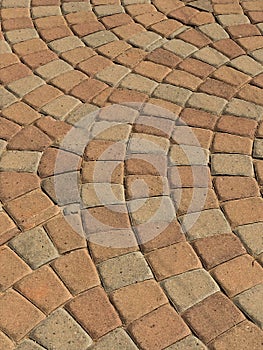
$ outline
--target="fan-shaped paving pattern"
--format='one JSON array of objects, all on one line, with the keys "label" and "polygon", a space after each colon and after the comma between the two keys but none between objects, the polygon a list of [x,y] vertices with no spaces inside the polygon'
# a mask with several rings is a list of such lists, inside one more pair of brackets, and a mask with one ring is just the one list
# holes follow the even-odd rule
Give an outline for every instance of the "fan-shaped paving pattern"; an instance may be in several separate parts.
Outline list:
[{"label": "fan-shaped paving pattern", "polygon": [[[257,350],[262,348],[263,238],[262,190],[263,182],[263,8],[260,0],[153,0],[82,0],[1,0],[0,75],[0,245],[0,350],[77,349],[125,349],[232,349]],[[88,129],[82,118],[88,115],[86,122],[97,116],[86,148]],[[148,221],[154,211],[158,212],[157,220]],[[112,106],[112,112],[99,108]],[[110,246],[105,243],[105,237],[110,237]],[[190,164],[187,156],[189,151],[192,156]],[[76,205],[82,199],[82,208]]]}]

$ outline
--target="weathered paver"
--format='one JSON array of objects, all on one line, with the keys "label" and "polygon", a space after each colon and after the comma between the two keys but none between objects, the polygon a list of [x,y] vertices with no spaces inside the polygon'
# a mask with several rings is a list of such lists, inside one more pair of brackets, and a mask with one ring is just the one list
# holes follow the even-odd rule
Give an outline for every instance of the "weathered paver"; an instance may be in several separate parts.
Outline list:
[{"label": "weathered paver", "polygon": [[165,350],[224,349],[259,350],[262,346],[263,201],[263,67],[263,9],[261,1],[190,0],[108,0],[1,0],[2,32],[0,36],[0,283],[0,350],[89,350]]}]

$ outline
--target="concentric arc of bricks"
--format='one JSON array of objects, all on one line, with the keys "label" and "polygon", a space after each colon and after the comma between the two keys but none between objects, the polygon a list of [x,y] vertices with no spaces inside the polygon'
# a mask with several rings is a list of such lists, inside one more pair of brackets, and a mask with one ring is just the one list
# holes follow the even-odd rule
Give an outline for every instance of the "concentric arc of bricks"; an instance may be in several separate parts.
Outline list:
[{"label": "concentric arc of bricks", "polygon": [[[262,348],[263,240],[263,92],[263,9],[261,0],[182,0],[19,0],[1,0],[0,75],[0,350],[135,349],[147,350],[204,349],[221,350],[225,349],[258,350]],[[88,116],[92,139],[86,148],[87,123],[82,122]],[[148,225],[144,225],[157,208],[160,215]],[[71,132],[77,136],[72,143],[64,141]],[[101,222],[107,230],[108,240],[106,245]],[[81,194],[81,216],[76,204]],[[83,233],[88,227],[89,240]],[[188,152],[193,155],[189,163]]]}]

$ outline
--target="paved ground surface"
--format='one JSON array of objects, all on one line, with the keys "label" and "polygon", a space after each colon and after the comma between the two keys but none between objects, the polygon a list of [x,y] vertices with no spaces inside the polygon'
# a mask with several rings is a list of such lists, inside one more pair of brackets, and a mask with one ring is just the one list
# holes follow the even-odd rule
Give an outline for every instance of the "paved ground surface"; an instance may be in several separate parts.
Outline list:
[{"label": "paved ground surface", "polygon": [[[131,349],[161,350],[225,349],[252,350],[263,349],[263,206],[262,197],[263,173],[263,1],[205,0],[90,0],[1,0],[2,33],[0,39],[0,105],[2,109],[0,126],[0,350],[42,350],[115,350]],[[111,104],[124,105],[108,113],[100,112],[93,124],[92,140],[82,154],[76,147],[85,135],[85,127],[78,129],[72,144],[61,145],[66,135],[83,116]],[[79,216],[74,186],[80,186],[83,205]],[[134,189],[132,183],[143,179],[149,187],[148,195],[141,183]],[[93,237],[87,240],[79,234],[82,226]],[[94,179],[92,175],[96,164],[105,166]],[[119,146],[103,158],[104,151],[115,144]],[[109,244],[98,244],[101,238],[110,237]],[[139,102],[139,111],[126,102]],[[199,199],[191,205],[193,193],[197,193]],[[117,195],[113,201],[106,185]],[[175,120],[178,114],[188,127]],[[148,223],[154,212],[158,212],[157,218]],[[54,179],[62,186],[62,190],[54,185]],[[164,228],[153,238],[158,227]],[[98,193],[104,195],[102,206]],[[185,155],[193,155],[191,162]]]}]

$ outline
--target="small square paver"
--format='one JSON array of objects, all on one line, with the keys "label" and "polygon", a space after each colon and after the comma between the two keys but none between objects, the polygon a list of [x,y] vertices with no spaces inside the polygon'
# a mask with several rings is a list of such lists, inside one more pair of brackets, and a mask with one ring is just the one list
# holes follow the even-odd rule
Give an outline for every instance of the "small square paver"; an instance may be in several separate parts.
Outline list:
[{"label": "small square paver", "polygon": [[54,50],[56,53],[60,54],[67,51],[72,50],[79,47],[84,47],[84,43],[78,38],[75,36],[69,36],[64,38],[55,40],[49,43],[49,45],[53,51]]},{"label": "small square paver", "polygon": [[28,299],[41,310],[47,314],[51,312],[71,298],[71,295],[64,285],[50,267],[45,266],[30,274],[25,277],[16,284],[16,289]]},{"label": "small square paver", "polygon": [[256,256],[262,253],[263,253],[263,223],[261,222],[257,222],[259,223],[254,223],[242,226],[237,227],[235,231],[242,241],[245,246],[251,254]]},{"label": "small square paver", "polygon": [[12,240],[10,244],[15,251],[34,269],[35,269],[48,262],[58,257],[58,254],[56,250],[51,241],[44,230],[40,227],[22,233]]},{"label": "small square paver", "polygon": [[230,233],[228,234],[221,234],[199,239],[198,239],[193,242],[193,246],[195,250],[201,259],[206,268],[210,270],[212,268],[222,263],[232,259],[236,257],[246,253],[245,249],[241,242],[236,235]]},{"label": "small square paver", "polygon": [[173,204],[169,196],[158,196],[156,197],[152,197],[144,199],[136,199],[128,202],[128,208],[132,222],[136,226],[149,223],[158,222],[171,222],[176,216]]},{"label": "small square paver", "polygon": [[218,282],[225,291],[230,298],[258,284],[263,283],[263,272],[261,266],[249,255],[242,255],[220,265],[211,270],[212,275]]},{"label": "small square paver", "polygon": [[183,229],[187,236],[190,240],[194,240],[200,238],[202,238],[219,234],[231,233],[231,229],[228,222],[220,209],[210,209],[209,210],[205,210],[201,212],[187,214],[179,218],[180,223],[181,222]]},{"label": "small square paver", "polygon": [[174,305],[178,312],[182,312],[203,300],[212,294],[220,290],[217,284],[206,270],[202,269],[196,269],[198,270],[189,271],[166,280],[163,283],[164,288],[170,299]]},{"label": "small square paver", "polygon": [[154,92],[153,96],[162,99],[175,103],[181,106],[184,106],[187,100],[188,100],[192,93],[190,90],[180,87],[175,86],[168,84],[160,84]]},{"label": "small square paver", "polygon": [[245,319],[244,315],[240,312],[236,306],[223,294],[220,292],[216,292],[218,293],[213,294],[184,312],[182,316],[184,319],[190,326],[198,337],[200,339],[204,342],[207,343]]},{"label": "small square paver", "polygon": [[[86,249],[82,249],[73,251],[66,255],[61,256],[53,262],[52,266],[58,275],[70,291],[72,294],[77,294],[93,287],[100,285],[100,280],[97,271],[93,262]],[[76,275],[76,270],[78,272]]]},{"label": "small square paver", "polygon": [[154,81],[141,75],[132,73],[128,75],[122,80],[122,81],[120,86],[124,88],[130,89],[149,94],[154,91],[158,84]]},{"label": "small square paver", "polygon": [[263,69],[262,64],[259,63],[249,56],[247,56],[243,55],[232,60],[230,64],[231,64],[231,66],[251,76],[253,76],[257,75],[263,71]]},{"label": "small square paver", "polygon": [[260,284],[247,290],[242,293],[238,294],[234,299],[235,303],[243,310],[246,315],[262,329],[263,327],[263,305],[262,301],[263,297],[263,284]]},{"label": "small square paver", "polygon": [[44,80],[39,77],[34,75],[35,76],[30,76],[20,79],[9,84],[8,87],[12,92],[16,93],[19,97],[23,97],[27,94],[39,87],[45,83]]},{"label": "small square paver", "polygon": [[230,60],[224,55],[218,51],[214,49],[209,47],[206,47],[201,49],[193,55],[196,58],[209,64],[213,66],[218,67],[224,64]]},{"label": "small square paver", "polygon": [[16,97],[3,87],[1,87],[0,90],[0,109],[5,108],[17,101]]},{"label": "small square paver", "polygon": [[110,66],[105,68],[96,75],[97,78],[102,81],[112,86],[116,86],[130,71],[131,70],[127,68],[120,65],[115,65],[111,65]]},{"label": "small square paver", "polygon": [[98,47],[114,41],[118,40],[118,38],[116,35],[109,31],[101,31],[85,36],[83,39],[84,41],[89,47],[96,48]]},{"label": "small square paver", "polygon": [[167,154],[169,147],[169,142],[167,138],[157,136],[153,135],[137,133],[133,133],[135,134],[132,134],[128,145],[128,152],[134,154],[142,154],[146,153],[153,154],[163,154],[163,155]]},{"label": "small square paver", "polygon": [[178,39],[173,39],[169,41],[163,46],[163,47],[167,50],[172,52],[180,57],[185,58],[190,55],[194,53],[197,49],[196,47],[182,40]]},{"label": "small square paver", "polygon": [[96,207],[101,205],[116,204],[123,204],[125,201],[124,191],[124,187],[120,184],[98,183],[89,183],[82,185],[82,190],[81,195],[84,207]]},{"label": "small square paver", "polygon": [[204,93],[198,93],[200,92],[196,93],[193,93],[190,98],[189,97],[188,104],[189,106],[194,108],[203,110],[217,114],[220,114],[227,103],[227,100],[224,99],[216,96],[209,95]]},{"label": "small square paver", "polygon": [[164,293],[158,284],[153,280],[149,280],[130,285],[113,292],[111,295],[111,299],[121,316],[127,325],[128,324],[150,312],[164,304],[168,303],[168,300]]},{"label": "small square paver", "polygon": [[131,252],[133,253],[126,254],[119,257],[113,258],[106,261],[97,266],[102,278],[104,286],[107,291],[112,291],[128,285],[146,280],[151,279],[153,276],[149,267],[143,255],[139,252]]},{"label": "small square paver", "polygon": [[111,349],[118,350],[138,350],[138,348],[127,333],[126,331],[125,331],[121,328],[117,328],[106,335],[100,338],[90,349],[93,350],[107,350]]},{"label": "small square paver", "polygon": [[76,108],[80,103],[81,102],[77,99],[71,96],[65,95],[63,95],[43,106],[41,110],[47,114],[54,117],[55,118],[60,120],[64,120],[70,112]]},{"label": "small square paver", "polygon": [[122,323],[116,311],[113,306],[110,302],[107,295],[104,290],[100,287],[95,287],[77,297],[68,303],[67,308],[73,316],[93,339],[97,339],[111,331],[121,326]]},{"label": "small square paver", "polygon": [[130,325],[128,329],[131,334],[136,341],[140,348],[147,350],[156,350],[163,349],[183,338],[190,334],[190,330],[181,318],[170,305],[164,305],[139,319],[135,321]]},{"label": "small square paver", "polygon": [[[216,41],[224,39],[229,38],[229,36],[225,30],[217,23],[211,23],[205,25],[199,26],[199,30],[210,38],[214,41]],[[221,17],[223,16],[218,16]]]},{"label": "small square paver", "polygon": [[211,169],[212,175],[228,175],[245,176],[249,176],[253,177],[254,173],[252,159],[249,155],[231,154],[213,154],[211,157]]},{"label": "small square paver", "polygon": [[[38,309],[34,305],[21,295],[13,290],[10,290],[0,296],[0,307],[1,311],[0,316],[0,327],[9,337],[15,341],[19,341],[31,331],[39,322],[45,318],[44,314]],[[14,314],[15,316],[15,323],[14,320]]]},{"label": "small square paver", "polygon": [[66,311],[62,309],[58,309],[33,330],[30,337],[35,340],[44,347],[49,350],[58,350],[62,349],[67,350],[79,350],[80,348],[84,349],[88,347],[92,344],[92,339]]},{"label": "small square paver", "polygon": [[143,31],[130,37],[128,41],[133,45],[141,49],[147,50],[149,47],[161,39],[161,36],[156,33],[148,31],[149,32]]},{"label": "small square paver", "polygon": [[180,242],[163,248],[154,250],[146,255],[146,257],[153,271],[155,276],[158,281],[176,275],[192,270],[197,269],[202,267],[199,259],[191,245],[185,242]]},{"label": "small square paver", "polygon": [[233,98],[226,106],[225,113],[227,113],[231,115],[237,116],[259,120],[261,119],[263,111],[263,107],[247,101],[245,101],[241,99]]},{"label": "small square paver", "polygon": [[68,71],[72,70],[72,68],[69,64],[64,61],[60,59],[56,59],[58,60],[54,60],[46,64],[41,66],[37,69],[36,70],[37,74],[41,76],[41,78],[42,78],[47,81],[52,79],[59,75]]},{"label": "small square paver", "polygon": [[4,153],[3,154],[0,161],[0,169],[3,171],[8,171],[29,172],[36,172],[38,167],[39,162],[41,157],[41,153],[37,152],[19,151],[8,151]]}]

